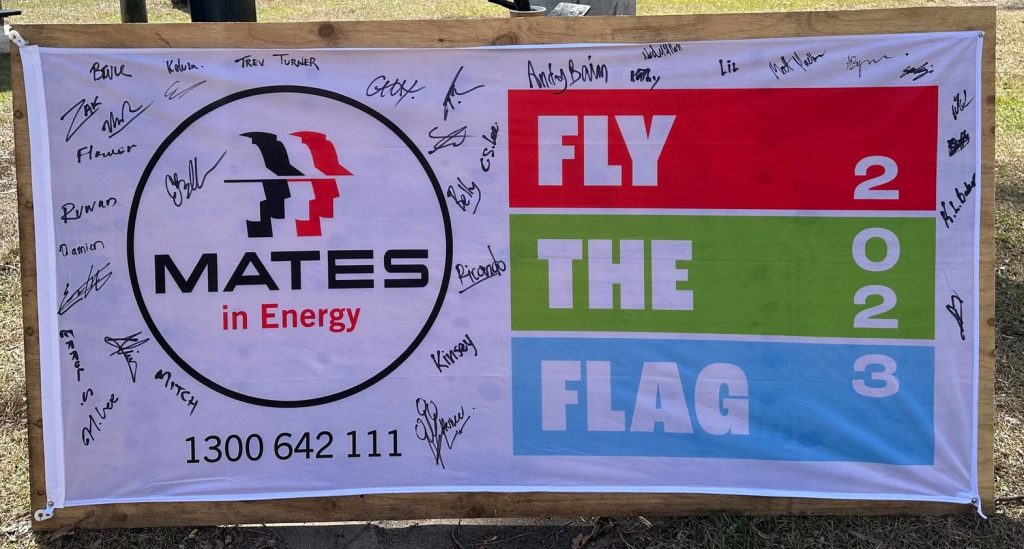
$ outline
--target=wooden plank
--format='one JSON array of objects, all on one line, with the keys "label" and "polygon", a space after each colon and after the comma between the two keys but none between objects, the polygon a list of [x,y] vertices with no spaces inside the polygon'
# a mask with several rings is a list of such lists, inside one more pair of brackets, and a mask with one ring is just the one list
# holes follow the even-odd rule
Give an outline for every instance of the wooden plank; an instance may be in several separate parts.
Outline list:
[{"label": "wooden plank", "polygon": [[[582,42],[643,42],[941,31],[981,30],[986,33],[983,56],[983,105],[980,342],[978,465],[979,488],[985,508],[992,510],[994,503],[993,435],[994,339],[994,225],[995,97],[994,86],[996,11],[994,7],[966,7],[820,12],[636,17],[537,18],[443,21],[326,22],[263,24],[237,23],[121,25],[18,25],[18,29],[31,44],[55,47],[305,48],[318,47],[441,47]],[[356,520],[581,515],[674,515],[699,513],[808,514],[972,513],[973,507],[939,503],[754,497],[689,494],[444,493],[361,496],[232,502],[125,504],[73,507],[58,510],[53,519],[32,526],[43,531],[73,525],[89,528]],[[33,509],[45,505],[39,374],[39,353],[29,143],[20,55],[12,53],[12,79],[22,261],[22,283],[31,478]]]},{"label": "wooden plank", "polygon": [[43,447],[43,429],[40,384],[40,364],[38,330],[38,314],[32,184],[30,167],[31,163],[24,81],[19,48],[11,48],[11,77],[18,204],[23,334],[27,399],[27,409],[30,481],[31,490],[30,499],[33,511],[46,506],[45,478]]},{"label": "wooden plank", "polygon": [[53,519],[34,525],[41,530],[73,525],[82,528],[95,528],[315,522],[394,519],[532,517],[565,516],[674,516],[698,514],[803,514],[826,515],[936,514],[973,513],[973,507],[961,505],[917,502],[868,501],[681,494],[648,494],[464,493],[441,493],[437,494],[409,494],[230,502],[119,504],[73,507],[58,510]]},{"label": "wooden plank", "polygon": [[979,335],[978,460],[977,476],[983,508],[991,512],[995,510],[994,440],[995,315],[995,243],[994,238],[995,216],[995,110],[996,106],[995,79],[996,13],[994,9],[985,17],[984,25],[979,27],[985,32],[982,57],[982,89],[979,95],[984,98],[982,113],[982,157],[981,178],[983,182],[981,219],[979,283]]},{"label": "wooden plank", "polygon": [[17,25],[18,29],[29,43],[57,47],[287,48],[347,47],[462,47],[492,45],[565,43],[652,42],[824,35],[976,30],[994,18],[994,7],[944,8],[851,11],[633,17],[539,18],[513,18],[437,21],[371,21],[349,22],[159,24],[135,25]]}]

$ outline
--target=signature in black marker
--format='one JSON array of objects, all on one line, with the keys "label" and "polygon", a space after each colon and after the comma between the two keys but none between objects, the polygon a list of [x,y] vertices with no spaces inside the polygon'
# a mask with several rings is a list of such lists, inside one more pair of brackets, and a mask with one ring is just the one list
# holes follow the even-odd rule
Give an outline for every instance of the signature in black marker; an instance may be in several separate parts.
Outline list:
[{"label": "signature in black marker", "polygon": [[805,72],[807,71],[807,67],[813,64],[825,55],[825,50],[818,54],[814,54],[810,52],[805,52],[804,56],[795,52],[790,56],[779,56],[780,63],[773,61],[769,62],[769,67],[776,79],[780,79],[780,75],[786,75],[792,73],[798,68]]},{"label": "signature in black marker", "polygon": [[169,100],[179,99],[185,95],[208,81],[205,80],[200,81],[182,90],[179,85],[181,80],[176,80],[164,92],[163,96]]},{"label": "signature in black marker", "polygon": [[413,80],[411,84],[405,79],[399,79],[391,80],[383,75],[379,75],[372,80],[365,91],[367,97],[371,97],[378,96],[382,98],[391,97],[398,97],[394,104],[396,106],[409,96],[415,99],[415,94],[425,89],[425,86],[421,85],[417,88],[418,80]]},{"label": "signature in black marker", "polygon": [[492,259],[491,263],[474,266],[460,263],[456,265],[456,272],[460,283],[464,286],[459,292],[460,294],[493,277],[500,277],[507,269],[507,263],[503,260],[497,260],[493,253],[490,245],[486,246]]},{"label": "signature in black marker", "polygon": [[882,56],[874,58],[864,59],[860,59],[856,56],[852,55],[848,55],[846,66],[847,70],[850,71],[857,70],[859,79],[862,76],[864,67],[880,63],[885,60],[894,59],[886,54],[883,54]]},{"label": "signature in black marker", "polygon": [[176,207],[181,207],[184,200],[190,199],[194,191],[202,189],[208,176],[215,170],[228,151],[224,151],[210,169],[206,171],[200,180],[198,172],[198,157],[193,157],[188,164],[188,179],[187,181],[180,178],[177,172],[165,176],[165,189],[168,195]]},{"label": "signature in black marker", "polygon": [[428,154],[432,154],[447,147],[459,147],[468,139],[467,126],[463,126],[447,134],[442,134],[434,135],[439,128],[435,127],[430,130],[428,134],[430,138],[436,140],[432,150],[428,151]]},{"label": "signature in black marker", "polygon": [[60,304],[58,308],[58,315],[62,315],[69,311],[74,306],[88,297],[91,292],[101,290],[113,274],[112,272],[103,273],[110,265],[109,261],[106,265],[97,269],[93,266],[90,266],[89,274],[85,282],[69,294],[70,284],[66,284]]},{"label": "signature in black marker", "polygon": [[481,136],[485,141],[487,143],[481,151],[480,165],[482,172],[489,172],[491,165],[491,159],[496,155],[497,141],[499,130],[499,125],[496,121],[490,128],[490,133]]},{"label": "signature in black marker", "polygon": [[957,120],[960,113],[973,103],[974,97],[968,98],[966,89],[964,89],[962,93],[958,92],[953,99],[953,104],[951,108],[953,119]]},{"label": "signature in black marker", "polygon": [[963,304],[964,302],[960,297],[957,292],[954,291],[950,299],[950,304],[946,305],[945,308],[958,324],[960,335],[962,341],[966,341],[966,336],[964,328],[963,311]]},{"label": "signature in black marker", "polygon": [[461,406],[459,412],[449,417],[440,417],[436,403],[422,398],[417,398],[416,403],[417,412],[419,416],[416,421],[416,434],[418,439],[427,442],[435,460],[435,464],[439,465],[444,469],[445,465],[442,453],[444,448],[451,450],[457,437],[463,433],[464,429],[470,418]]},{"label": "signature in black marker", "polygon": [[443,115],[443,120],[447,121],[448,115],[450,110],[456,110],[456,104],[461,104],[461,100],[456,100],[456,98],[470,93],[485,86],[486,85],[478,85],[467,90],[463,91],[459,91],[457,87],[457,81],[465,66],[460,66],[452,80],[442,104],[444,110]]},{"label": "signature in black marker", "polygon": [[119,116],[113,112],[109,112],[108,119],[102,123],[102,130],[108,133],[108,138],[111,138],[122,131],[150,107],[154,103],[132,107],[129,101],[123,101],[121,106]]},{"label": "signature in black marker", "polygon": [[95,95],[93,100],[89,101],[83,98],[77,102],[60,117],[62,121],[70,114],[72,114],[66,134],[65,142],[69,141],[87,121],[97,113],[102,103]]},{"label": "signature in black marker", "polygon": [[132,382],[136,383],[138,365],[134,357],[135,349],[148,342],[150,338],[139,339],[140,332],[121,338],[105,337],[104,342],[116,349],[108,356],[120,355],[123,357],[128,367]]},{"label": "signature in black marker", "polygon": [[970,137],[967,131],[963,130],[958,138],[951,138],[947,140],[947,144],[948,152],[950,157],[954,155],[961,150],[963,150],[970,141]]},{"label": "signature in black marker", "polygon": [[454,201],[456,205],[461,211],[466,212],[470,205],[474,205],[471,214],[475,214],[482,198],[482,192],[475,182],[471,181],[468,185],[462,181],[462,179],[457,177],[459,191],[457,193],[453,186],[448,185],[446,196]]},{"label": "signature in black marker", "polygon": [[930,64],[931,63],[926,61],[918,66],[908,66],[904,68],[899,78],[902,78],[911,75],[915,76],[911,80],[916,81],[934,72],[934,66]]}]

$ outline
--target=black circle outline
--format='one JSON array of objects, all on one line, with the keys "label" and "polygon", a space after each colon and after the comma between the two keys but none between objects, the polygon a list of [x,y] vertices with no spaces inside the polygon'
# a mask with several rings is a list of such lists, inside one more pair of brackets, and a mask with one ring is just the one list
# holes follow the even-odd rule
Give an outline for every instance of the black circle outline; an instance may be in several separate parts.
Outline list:
[{"label": "black circle outline", "polygon": [[[410,138],[394,123],[372,108],[347,96],[328,90],[306,86],[286,85],[275,85],[248,89],[231,94],[215,101],[200,109],[186,119],[168,135],[156,150],[142,175],[133,198],[127,229],[127,257],[130,282],[142,316],[153,336],[173,361],[187,373],[207,387],[230,398],[254,405],[277,408],[295,408],[315,406],[332,402],[351,396],[377,383],[404,363],[422,342],[438,316],[449,286],[453,259],[453,235],[451,221],[441,186],[434,172],[423,154]],[[295,93],[313,95],[335,100],[357,109],[377,120],[399,137],[418,160],[433,185],[443,219],[446,241],[444,270],[437,300],[423,327],[403,353],[384,369],[361,383],[337,393],[315,398],[299,400],[278,400],[255,397],[226,388],[203,376],[177,354],[159,331],[148,310],[141,292],[135,265],[135,228],[138,209],[144,189],[155,166],[168,147],[191,125],[214,110],[227,104],[245,98],[273,93]]]}]

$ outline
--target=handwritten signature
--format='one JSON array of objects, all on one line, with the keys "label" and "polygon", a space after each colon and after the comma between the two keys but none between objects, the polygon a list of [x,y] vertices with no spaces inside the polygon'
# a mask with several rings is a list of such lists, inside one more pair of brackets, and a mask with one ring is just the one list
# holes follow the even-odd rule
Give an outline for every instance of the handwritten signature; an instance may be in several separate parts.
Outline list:
[{"label": "handwritten signature", "polygon": [[874,58],[864,59],[860,59],[856,56],[852,55],[848,55],[846,66],[847,70],[850,71],[857,70],[859,79],[862,76],[864,68],[871,65],[880,63],[885,60],[894,59],[885,53],[882,56]]},{"label": "handwritten signature", "polygon": [[180,88],[180,80],[176,80],[164,92],[163,96],[169,100],[179,99],[208,81],[205,80],[200,81],[186,88]]},{"label": "handwritten signature", "polygon": [[805,72],[809,66],[815,63],[827,53],[823,51],[819,54],[814,54],[806,51],[803,56],[794,51],[792,56],[779,56],[780,63],[773,61],[769,62],[769,67],[776,79],[780,79],[780,75],[786,75],[793,72],[798,68]]},{"label": "handwritten signature", "polygon": [[951,138],[947,140],[947,144],[948,152],[950,157],[954,155],[965,148],[970,141],[970,136],[966,130],[963,129],[959,137]]},{"label": "handwritten signature", "polygon": [[953,104],[951,108],[953,119],[957,120],[959,115],[973,102],[974,98],[968,98],[967,90],[965,88],[962,93],[958,92],[953,99]]},{"label": "handwritten signature", "polygon": [[115,115],[113,111],[109,113],[107,120],[103,121],[102,126],[102,130],[108,133],[108,138],[111,138],[118,134],[122,131],[149,108],[153,103],[133,107],[129,101],[123,101],[121,107],[119,115]]},{"label": "handwritten signature", "polygon": [[128,367],[132,382],[136,383],[138,365],[133,355],[136,349],[149,341],[149,338],[139,339],[140,332],[121,338],[105,337],[104,342],[116,349],[108,356],[121,355],[124,359]]},{"label": "handwritten signature", "polygon": [[418,439],[427,442],[432,452],[436,464],[444,469],[445,465],[442,453],[445,448],[451,450],[458,436],[463,434],[466,425],[470,418],[464,408],[460,406],[459,412],[449,417],[441,417],[435,402],[421,398],[417,398],[416,403],[417,412],[419,416],[416,421],[416,434]]},{"label": "handwritten signature", "polygon": [[94,96],[93,100],[89,101],[83,98],[77,102],[59,118],[63,121],[70,114],[71,116],[65,138],[65,142],[68,142],[88,120],[94,116],[99,110],[103,103],[99,101],[98,96]]},{"label": "handwritten signature", "polygon": [[457,193],[453,186],[449,185],[447,189],[446,196],[454,201],[456,205],[461,211],[466,212],[470,205],[474,205],[471,214],[475,214],[482,198],[482,191],[473,180],[467,185],[461,178],[457,177],[459,191]]},{"label": "handwritten signature", "polygon": [[63,315],[80,302],[87,298],[91,292],[101,290],[113,274],[112,272],[103,273],[110,265],[109,261],[107,264],[97,270],[94,266],[90,266],[89,274],[85,282],[69,294],[70,284],[66,284],[60,304],[58,308],[58,315]]},{"label": "handwritten signature", "polygon": [[436,140],[432,150],[428,151],[429,155],[448,147],[458,147],[465,143],[468,137],[467,126],[463,126],[447,134],[435,134],[439,129],[439,127],[432,128],[428,133],[430,138]]},{"label": "handwritten signature", "polygon": [[394,104],[396,106],[402,102],[406,97],[411,97],[415,100],[415,94],[425,89],[425,86],[421,85],[417,87],[418,80],[413,80],[411,84],[405,79],[397,79],[391,80],[383,75],[379,75],[372,80],[365,91],[367,97],[371,97],[378,96],[382,98],[391,97],[398,97]]},{"label": "handwritten signature", "polygon": [[899,78],[902,78],[908,76],[914,76],[911,80],[916,81],[934,72],[934,66],[927,61],[917,66],[908,66],[904,68]]},{"label": "handwritten signature", "polygon": [[460,66],[452,80],[442,104],[444,110],[443,115],[443,120],[447,121],[449,112],[456,110],[456,104],[462,104],[456,98],[470,93],[485,86],[483,84],[475,86],[464,91],[459,91],[457,87],[457,81],[465,66]]},{"label": "handwritten signature", "polygon": [[[165,189],[168,195],[176,207],[181,207],[184,200],[190,199],[193,193],[203,188],[207,178],[217,167],[228,151],[224,151],[210,169],[206,171],[200,180],[198,173],[198,158],[194,157],[188,163],[188,181],[181,179],[177,172],[165,176]],[[184,185],[184,193],[181,186]]]},{"label": "handwritten signature", "polygon": [[954,291],[950,299],[950,304],[946,305],[945,308],[958,324],[960,335],[962,341],[966,341],[966,336],[964,328],[963,311],[963,304],[964,302],[960,297],[957,292]]}]

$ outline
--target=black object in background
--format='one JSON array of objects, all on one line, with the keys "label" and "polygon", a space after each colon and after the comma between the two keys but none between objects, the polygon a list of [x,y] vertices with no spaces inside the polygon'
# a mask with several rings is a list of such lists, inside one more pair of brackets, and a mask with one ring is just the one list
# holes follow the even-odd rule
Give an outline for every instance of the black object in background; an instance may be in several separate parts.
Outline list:
[{"label": "black object in background", "polygon": [[148,23],[148,18],[146,0],[120,0],[121,23]]},{"label": "black object in background", "polygon": [[193,22],[257,22],[255,0],[189,0],[191,17]]}]

